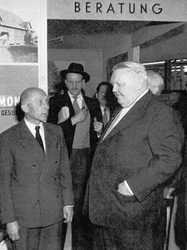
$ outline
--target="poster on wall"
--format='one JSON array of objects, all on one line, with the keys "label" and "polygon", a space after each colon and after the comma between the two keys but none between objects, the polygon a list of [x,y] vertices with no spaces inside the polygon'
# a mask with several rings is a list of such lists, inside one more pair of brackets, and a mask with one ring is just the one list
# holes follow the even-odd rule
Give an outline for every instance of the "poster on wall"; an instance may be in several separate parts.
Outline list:
[{"label": "poster on wall", "polygon": [[29,87],[37,87],[38,85],[38,66],[36,65],[32,66],[28,65],[0,65],[1,84],[0,99],[0,132],[2,132],[18,122],[22,117],[19,115],[21,115],[18,109],[17,108],[19,107],[20,95],[23,90]]},{"label": "poster on wall", "polygon": [[25,1],[19,0],[13,1],[9,0],[3,1],[1,0],[0,3],[0,59],[0,63],[38,63],[38,33],[39,13],[38,2],[37,0],[29,1]]},{"label": "poster on wall", "polygon": [[[40,84],[41,72],[40,68],[45,69],[45,65],[41,68],[41,45],[43,41],[41,39],[41,22],[46,20],[41,20],[41,5],[45,1],[32,0],[34,1],[22,0],[14,0],[16,1],[8,0],[0,0],[0,72],[1,80],[0,103],[0,133],[17,123],[21,117],[18,109],[20,100],[20,95],[23,90],[29,87],[38,87]],[[42,10],[46,14],[45,4]],[[46,80],[44,84],[47,84]]]}]

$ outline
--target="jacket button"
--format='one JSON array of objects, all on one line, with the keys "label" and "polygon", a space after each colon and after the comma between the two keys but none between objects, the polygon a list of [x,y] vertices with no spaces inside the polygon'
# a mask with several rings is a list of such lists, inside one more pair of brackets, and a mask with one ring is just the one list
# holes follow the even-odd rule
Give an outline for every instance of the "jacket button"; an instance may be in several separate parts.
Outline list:
[{"label": "jacket button", "polygon": [[35,165],[32,165],[32,168],[35,168]]}]

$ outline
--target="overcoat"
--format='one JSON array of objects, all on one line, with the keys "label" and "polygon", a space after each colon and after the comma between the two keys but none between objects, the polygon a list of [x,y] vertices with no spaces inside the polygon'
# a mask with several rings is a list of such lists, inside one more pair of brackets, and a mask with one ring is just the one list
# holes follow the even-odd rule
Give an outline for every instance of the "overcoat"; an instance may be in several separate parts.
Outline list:
[{"label": "overcoat", "polygon": [[[182,158],[181,151],[183,143],[184,135],[179,116],[172,108],[157,100],[149,91],[139,100],[119,122],[109,134],[104,139],[105,133],[101,137],[96,149],[91,169],[91,174],[87,190],[86,206],[89,211],[90,218],[93,223],[99,225],[112,228],[125,228],[131,230],[152,227],[156,224],[162,209],[164,207],[163,190],[169,180],[178,174]],[[119,183],[124,182],[122,181],[126,180],[134,196],[127,196],[122,194],[117,191]]]},{"label": "overcoat", "polygon": [[2,223],[17,221],[20,226],[32,228],[37,227],[43,227],[57,223],[63,220],[63,206],[68,205],[73,205],[73,200],[72,183],[66,144],[61,129],[56,125],[45,123],[43,123],[44,127],[46,147],[46,151],[45,155],[35,138],[26,125],[24,119],[22,121],[4,132],[0,136],[0,177],[1,211]]},{"label": "overcoat", "polygon": [[[57,124],[58,118],[58,114],[61,108],[66,106],[69,110],[69,116],[67,120],[59,124],[63,131],[68,150],[69,156],[71,153],[74,136],[76,125],[72,125],[71,120],[71,116],[72,118],[75,114],[70,98],[67,92],[65,94],[57,96],[51,97],[49,103],[50,108],[49,109],[49,113],[47,121],[48,122],[52,123]],[[90,147],[93,148],[97,142],[98,138],[97,139],[97,134],[94,130],[93,123],[96,117],[97,121],[102,122],[102,114],[99,105],[98,101],[91,98],[83,95],[83,97],[89,111],[91,119],[90,126]]]}]

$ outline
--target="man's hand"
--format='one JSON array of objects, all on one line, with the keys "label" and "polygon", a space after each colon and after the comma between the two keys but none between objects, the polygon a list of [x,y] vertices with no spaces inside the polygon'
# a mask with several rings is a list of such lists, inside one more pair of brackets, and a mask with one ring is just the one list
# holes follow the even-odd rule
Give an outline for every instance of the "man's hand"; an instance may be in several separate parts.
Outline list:
[{"label": "man's hand", "polygon": [[101,132],[103,127],[103,123],[102,122],[98,122],[96,118],[94,116],[94,124],[93,122],[94,126],[94,130],[98,133],[100,133]]},{"label": "man's hand", "polygon": [[119,184],[118,187],[118,192],[124,195],[128,196],[132,196],[132,195],[129,191],[126,185],[125,186],[125,182],[123,182]]},{"label": "man's hand", "polygon": [[19,235],[19,231],[18,233],[19,229],[19,226],[17,221],[12,222],[6,224],[6,229],[7,233],[9,236],[9,237],[12,241],[19,240],[20,236]]},{"label": "man's hand", "polygon": [[88,109],[84,107],[80,110],[80,111],[75,114],[71,119],[72,125],[76,125],[74,124],[81,122],[85,120],[88,114]]},{"label": "man's hand", "polygon": [[69,117],[69,108],[67,106],[63,106],[65,107],[62,107],[58,114],[58,124],[63,122],[67,120]]},{"label": "man's hand", "polygon": [[66,206],[65,205],[63,209],[64,219],[65,219],[64,222],[67,223],[72,221],[73,217],[73,207]]}]

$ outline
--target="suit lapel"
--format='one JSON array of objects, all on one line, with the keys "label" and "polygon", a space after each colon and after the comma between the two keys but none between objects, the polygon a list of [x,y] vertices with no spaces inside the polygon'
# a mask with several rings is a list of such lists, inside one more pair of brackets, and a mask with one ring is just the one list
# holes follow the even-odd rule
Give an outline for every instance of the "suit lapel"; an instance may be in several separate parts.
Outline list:
[{"label": "suit lapel", "polygon": [[73,106],[70,98],[68,94],[69,93],[64,94],[63,98],[64,96],[64,104],[66,105],[63,105],[68,107],[70,112],[70,116],[74,116],[75,114]]},{"label": "suit lapel", "polygon": [[[139,100],[137,102],[124,116],[118,123],[110,132],[104,139],[103,141],[104,141],[110,138],[121,131],[134,122],[140,118],[145,111],[145,107],[152,97],[153,96],[150,91],[147,93]],[[101,143],[103,138],[105,133],[106,133],[107,128],[109,128],[109,127],[112,122],[112,120],[109,125],[107,127],[104,134],[103,135],[100,141]],[[113,121],[115,118],[114,116]]]},{"label": "suit lapel", "polygon": [[[25,123],[23,119],[20,123],[20,136],[18,136],[18,142],[23,146],[25,150],[30,156],[34,157],[37,161],[41,163],[43,161],[44,157],[43,151],[41,147],[38,143],[37,141],[28,128]],[[43,154],[43,158],[42,156]]]},{"label": "suit lapel", "polygon": [[57,147],[56,145],[57,143],[56,137],[54,135],[53,130],[49,127],[47,123],[43,123],[44,127],[45,136],[46,150],[45,158],[43,164],[42,170],[41,172],[40,179],[41,179],[45,171],[47,171],[48,167],[52,166],[51,165],[50,163],[53,161],[53,156],[55,155],[55,151]]},{"label": "suit lapel", "polygon": [[46,158],[49,158],[49,156],[51,157],[53,155],[56,148],[55,146],[54,148],[54,144],[56,144],[56,139],[55,139],[53,131],[48,127],[48,124],[44,123],[45,138],[46,146]]},{"label": "suit lapel", "polygon": [[106,126],[103,133],[102,134],[100,138],[99,142],[101,142],[105,136],[106,133],[108,129],[118,114],[121,110],[121,107],[120,107],[115,110],[111,119]]}]

